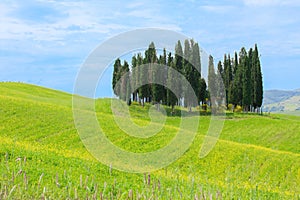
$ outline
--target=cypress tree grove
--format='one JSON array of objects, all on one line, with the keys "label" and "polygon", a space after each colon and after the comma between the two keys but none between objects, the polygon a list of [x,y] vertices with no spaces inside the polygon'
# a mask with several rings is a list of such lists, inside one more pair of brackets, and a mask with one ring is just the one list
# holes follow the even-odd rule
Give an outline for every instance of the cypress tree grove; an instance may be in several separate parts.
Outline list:
[{"label": "cypress tree grove", "polygon": [[226,92],[226,97],[227,105],[232,104],[235,106],[239,105],[243,107],[245,112],[252,111],[256,109],[262,105],[263,97],[263,93],[262,76],[260,62],[258,54],[257,44],[254,50],[251,47],[247,53],[246,48],[242,47],[239,56],[235,51],[234,59],[230,60],[230,54],[224,56],[224,60],[223,64],[224,68],[223,70],[222,65],[219,61],[218,68],[219,72],[223,75],[223,81],[225,86]]},{"label": "cypress tree grove", "polygon": [[[261,67],[258,49],[256,43],[254,50],[251,47],[248,52],[243,46],[239,54],[235,52],[232,60],[230,54],[225,54],[223,63],[219,60],[216,74],[214,66],[213,56],[209,56],[209,64],[208,85],[209,91],[207,91],[207,85],[205,79],[201,78],[201,58],[199,44],[191,40],[184,40],[184,52],[179,40],[175,46],[175,54],[174,58],[170,52],[167,56],[166,49],[163,49],[163,54],[158,56],[153,41],[145,52],[143,57],[141,53],[133,56],[131,63],[131,72],[129,68],[129,64],[125,61],[123,67],[119,58],[115,61],[114,66],[112,84],[115,94],[121,99],[129,103],[132,97],[134,101],[139,100],[144,106],[144,101],[158,104],[158,109],[161,102],[165,105],[170,105],[172,109],[184,99],[183,106],[188,107],[191,112],[191,107],[206,103],[206,98],[210,97],[211,104],[222,104],[225,94],[227,109],[231,103],[234,105],[232,111],[237,105],[242,106],[245,112],[257,110],[262,106],[263,96],[263,87]],[[176,71],[183,75],[192,87],[192,91],[187,91],[187,86],[183,85],[174,71]],[[194,91],[198,98],[196,101],[189,98],[192,94]],[[176,89],[176,93],[178,97],[169,88]],[[161,85],[155,83],[157,82],[163,83]],[[158,65],[159,68],[151,66]],[[141,83],[147,83],[142,86]]]}]

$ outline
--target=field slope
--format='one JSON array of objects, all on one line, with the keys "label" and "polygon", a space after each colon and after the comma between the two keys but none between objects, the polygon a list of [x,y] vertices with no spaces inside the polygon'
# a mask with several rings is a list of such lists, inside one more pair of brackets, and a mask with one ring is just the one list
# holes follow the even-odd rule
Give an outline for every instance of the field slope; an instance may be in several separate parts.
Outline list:
[{"label": "field slope", "polygon": [[[72,96],[69,94],[32,85],[17,83],[0,83],[0,199],[171,199],[202,199],[206,198],[219,199],[300,199],[300,117],[295,116],[281,115],[262,116],[237,114],[227,116],[223,130],[217,144],[208,156],[202,159],[197,156],[210,121],[210,116],[201,116],[199,129],[195,139],[189,150],[176,162],[165,168],[149,174],[132,174],[115,170],[100,163],[87,151],[81,141],[74,125],[72,109]],[[176,116],[168,118],[162,130],[156,135],[148,139],[139,139],[127,135],[115,124],[110,105],[111,99],[98,99],[96,103],[96,113],[108,138],[116,145],[126,150],[134,152],[146,152],[156,150],[168,144],[176,133],[180,124],[180,117]],[[134,103],[130,108],[131,119],[136,123],[144,125],[149,123],[148,104],[144,108]]]}]

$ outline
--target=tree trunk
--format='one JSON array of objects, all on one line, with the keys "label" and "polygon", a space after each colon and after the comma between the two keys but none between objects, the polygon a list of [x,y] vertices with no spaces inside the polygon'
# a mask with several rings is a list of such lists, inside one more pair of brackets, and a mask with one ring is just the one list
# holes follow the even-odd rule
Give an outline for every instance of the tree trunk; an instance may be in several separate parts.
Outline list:
[{"label": "tree trunk", "polygon": [[157,103],[156,106],[157,111],[160,111],[160,103]]},{"label": "tree trunk", "polygon": [[188,106],[189,112],[192,112],[192,110],[191,106]]},{"label": "tree trunk", "polygon": [[172,105],[172,110],[171,114],[173,117],[174,113],[174,105]]}]

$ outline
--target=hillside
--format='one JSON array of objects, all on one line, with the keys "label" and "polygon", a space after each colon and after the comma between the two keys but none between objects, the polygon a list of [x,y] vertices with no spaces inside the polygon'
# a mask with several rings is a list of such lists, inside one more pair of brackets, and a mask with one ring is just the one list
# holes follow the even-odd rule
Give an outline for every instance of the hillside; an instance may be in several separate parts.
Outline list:
[{"label": "hillside", "polygon": [[264,111],[269,112],[278,112],[290,114],[296,114],[300,115],[300,89],[296,90],[290,90],[292,91],[284,90],[271,90],[265,91],[264,96]]},{"label": "hillside", "polygon": [[[81,199],[86,198],[93,199],[181,199],[219,198],[226,199],[238,198],[247,199],[295,199],[300,198],[300,117],[283,115],[262,116],[237,114],[227,116],[223,130],[216,146],[208,156],[202,159],[197,156],[210,121],[210,116],[201,116],[199,130],[190,148],[179,160],[167,167],[149,174],[134,174],[118,171],[99,163],[84,147],[74,126],[72,107],[72,95],[37,86],[18,83],[0,83],[0,199],[38,199],[42,198],[53,199]],[[128,151],[137,152],[147,152],[161,148],[171,141],[179,127],[181,119],[177,116],[173,117],[168,117],[162,129],[154,136],[147,139],[135,138],[124,133],[114,121],[110,105],[111,99],[98,99],[96,103],[97,118],[101,121],[101,127],[105,132],[108,139],[114,144]],[[135,104],[130,107],[130,115],[135,123],[145,125],[151,120],[148,115],[149,105],[144,108]]]}]

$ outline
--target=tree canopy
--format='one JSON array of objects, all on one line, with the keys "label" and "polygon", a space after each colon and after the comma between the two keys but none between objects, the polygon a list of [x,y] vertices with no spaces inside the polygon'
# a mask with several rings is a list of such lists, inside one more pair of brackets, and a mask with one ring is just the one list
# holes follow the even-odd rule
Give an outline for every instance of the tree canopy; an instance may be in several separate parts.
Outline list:
[{"label": "tree canopy", "polygon": [[[198,44],[193,40],[184,40],[184,47],[179,40],[175,46],[175,55],[163,49],[162,51],[157,51],[153,42],[151,42],[148,48],[143,54],[139,53],[133,56],[131,62],[131,67],[126,60],[122,63],[119,58],[115,60],[113,74],[112,85],[115,95],[127,102],[131,100],[139,102],[143,105],[147,102],[155,104],[162,104],[170,106],[174,108],[175,104],[191,108],[202,104],[206,104],[208,98],[211,102],[210,96],[217,97],[220,99],[226,96],[226,105],[242,106],[245,112],[252,111],[262,106],[263,96],[263,85],[260,61],[257,44],[254,49],[250,48],[247,52],[246,48],[242,47],[239,53],[235,52],[233,57],[229,54],[225,54],[223,62],[219,61],[217,65],[217,69],[215,69],[213,56],[209,56],[208,73],[207,84],[205,79],[201,77],[201,52]],[[186,85],[178,77],[177,73],[181,74],[189,83],[194,91],[188,90]],[[189,98],[193,92],[197,95],[197,100]],[[176,88],[176,95],[169,88]],[[158,52],[163,52],[159,56]],[[224,86],[224,92],[221,91]]]}]

